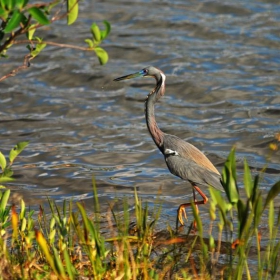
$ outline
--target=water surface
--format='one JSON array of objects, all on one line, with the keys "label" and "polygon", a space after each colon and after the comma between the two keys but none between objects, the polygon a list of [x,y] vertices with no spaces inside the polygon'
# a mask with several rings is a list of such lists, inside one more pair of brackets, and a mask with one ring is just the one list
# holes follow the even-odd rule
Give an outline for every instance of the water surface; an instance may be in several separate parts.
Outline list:
[{"label": "water surface", "polygon": [[[270,153],[269,144],[274,142],[274,135],[280,131],[280,81],[279,77],[280,59],[280,5],[275,1],[166,1],[86,1],[81,2],[80,19],[70,28],[61,23],[44,31],[42,36],[47,40],[79,45],[87,37],[90,24],[95,21],[102,25],[102,20],[108,20],[112,25],[112,32],[102,46],[109,52],[110,60],[106,66],[99,66],[97,58],[92,54],[69,49],[50,47],[33,61],[29,69],[1,83],[0,116],[0,129],[1,151],[7,154],[11,147],[19,141],[30,141],[30,145],[15,162],[14,169],[17,180],[9,186],[15,194],[23,196],[29,205],[34,206],[44,202],[47,196],[57,201],[64,199],[82,200],[90,206],[92,202],[92,176],[95,175],[102,209],[106,210],[110,201],[117,197],[127,197],[133,208],[133,191],[136,186],[142,199],[153,206],[157,197],[163,206],[161,223],[174,225],[178,205],[187,201],[193,196],[189,184],[170,174],[161,155],[148,134],[144,118],[144,99],[154,85],[154,79],[139,79],[123,82],[113,82],[114,78],[137,71],[149,65],[158,66],[167,76],[166,95],[156,107],[156,116],[159,126],[164,132],[176,135],[190,142],[206,153],[220,171],[232,146],[236,146],[239,182],[242,189],[242,161],[246,158],[254,175],[267,165],[262,184],[264,194],[280,177],[279,152]],[[0,75],[21,64],[23,48],[16,47],[7,61],[1,60]],[[201,207],[201,215],[207,217],[207,207]]]}]

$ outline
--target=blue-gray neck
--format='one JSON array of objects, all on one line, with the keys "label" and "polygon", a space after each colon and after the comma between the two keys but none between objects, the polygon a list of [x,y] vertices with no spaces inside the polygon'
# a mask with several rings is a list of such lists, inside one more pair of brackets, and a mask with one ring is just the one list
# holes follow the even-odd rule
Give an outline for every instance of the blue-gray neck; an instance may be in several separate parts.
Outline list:
[{"label": "blue-gray neck", "polygon": [[163,74],[158,77],[155,77],[157,84],[154,90],[148,94],[145,104],[145,113],[147,126],[150,133],[155,143],[161,151],[161,149],[162,149],[164,133],[160,130],[157,124],[155,119],[154,106],[157,101],[164,95],[165,83],[164,85],[165,80],[165,76]]}]

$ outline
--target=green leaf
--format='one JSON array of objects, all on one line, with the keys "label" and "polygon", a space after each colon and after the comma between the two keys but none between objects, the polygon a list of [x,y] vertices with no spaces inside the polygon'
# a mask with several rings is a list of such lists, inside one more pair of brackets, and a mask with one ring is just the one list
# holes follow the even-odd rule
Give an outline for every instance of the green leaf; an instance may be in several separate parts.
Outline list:
[{"label": "green leaf", "polygon": [[257,228],[261,220],[262,212],[263,212],[262,201],[262,197],[260,192],[257,192],[259,193],[255,196],[254,201],[254,206],[253,211],[254,209],[254,224],[255,228]]},{"label": "green leaf", "polygon": [[249,200],[247,200],[247,204],[245,205],[243,201],[240,199],[239,198],[237,205],[238,214],[239,226],[239,237],[241,237],[247,221],[248,220],[249,208]]},{"label": "green leaf", "polygon": [[273,236],[274,220],[274,204],[273,200],[270,200],[269,205],[268,223],[269,233],[270,239],[271,241]]},{"label": "green leaf", "polygon": [[230,153],[224,166],[222,173],[222,177],[223,183],[229,202],[233,204],[237,203],[239,199],[239,197],[236,180],[236,173],[235,154],[235,149],[233,148]]},{"label": "green leaf", "polygon": [[[56,2],[50,2],[50,4],[47,4],[49,5],[44,8],[47,9],[48,13],[56,6],[59,4],[61,4],[61,1],[59,0],[54,1]],[[27,1],[29,0],[25,0]]]},{"label": "green leaf", "polygon": [[25,16],[17,10],[12,14],[12,15],[7,24],[4,30],[2,30],[6,33],[10,33],[11,32],[20,25],[20,24],[23,20],[24,22]]},{"label": "green leaf", "polygon": [[101,39],[101,35],[100,30],[96,23],[93,23],[91,27],[91,31],[95,41],[98,43],[99,43]]},{"label": "green leaf", "polygon": [[64,254],[64,258],[66,266],[66,270],[68,274],[69,279],[75,279],[75,276],[77,276],[77,273],[73,264],[72,263],[69,255],[67,250],[66,248],[63,252]]},{"label": "green leaf", "polygon": [[28,28],[27,35],[28,40],[32,40],[33,38],[33,36],[36,30],[35,26],[37,25],[35,24],[33,24]]},{"label": "green leaf", "polygon": [[40,9],[36,7],[31,7],[33,8],[28,9],[28,11],[32,17],[42,25],[46,25],[50,23],[50,22],[43,11]]},{"label": "green leaf", "polygon": [[259,174],[257,174],[254,179],[253,186],[252,196],[251,199],[252,203],[255,203],[256,198],[257,198],[260,192],[259,187],[259,183],[260,179]]},{"label": "green leaf", "polygon": [[22,8],[26,6],[24,5],[26,5],[28,1],[24,0],[16,0],[16,4],[19,9],[23,9]]},{"label": "green leaf", "polygon": [[0,3],[1,3],[3,7],[5,7],[9,12],[13,12],[11,11],[14,10],[16,3],[17,5],[16,0],[2,0]]},{"label": "green leaf", "polygon": [[7,19],[9,14],[8,11],[7,11],[0,6],[0,17],[5,20]]},{"label": "green leaf", "polygon": [[21,199],[21,206],[20,219],[22,220],[25,216],[26,210],[25,203],[23,199]]},{"label": "green leaf", "polygon": [[69,25],[73,24],[76,20],[78,16],[79,9],[78,0],[67,0],[67,13],[68,11],[67,20],[68,25]]},{"label": "green leaf", "polygon": [[244,161],[244,185],[247,196],[249,198],[251,197],[253,189],[253,185],[251,173],[249,166],[246,159]]},{"label": "green leaf", "polygon": [[10,151],[9,159],[12,164],[14,160],[17,156],[18,156],[29,143],[30,142],[20,142],[16,144],[14,148]]},{"label": "green leaf", "polygon": [[197,229],[200,237],[204,236],[203,235],[203,227],[201,219],[199,214],[198,213],[194,203],[191,204],[191,205],[193,213],[193,216],[195,220],[197,225]]},{"label": "green leaf", "polygon": [[109,35],[111,28],[111,26],[109,22],[105,20],[103,22],[105,26],[105,30],[103,30],[99,33],[101,33],[101,40],[103,40]]},{"label": "green leaf", "polygon": [[26,6],[29,1],[30,0],[24,0],[24,6]]},{"label": "green leaf", "polygon": [[93,41],[90,39],[85,39],[85,41],[89,46],[89,48],[93,48],[94,46]]},{"label": "green leaf", "polygon": [[12,169],[11,168],[6,166],[6,167],[1,175],[1,177],[12,177],[13,173]]},{"label": "green leaf", "polygon": [[22,218],[21,221],[20,231],[23,232],[25,231],[27,225],[27,221],[26,218]]},{"label": "green leaf", "polygon": [[66,277],[64,267],[60,258],[60,255],[55,248],[54,246],[53,248],[54,263],[56,270],[57,268],[57,275],[58,275],[60,279],[66,279]]},{"label": "green leaf", "polygon": [[6,159],[4,155],[0,152],[0,166],[3,171],[6,167]]},{"label": "green leaf", "polygon": [[215,240],[213,236],[211,234],[209,237],[209,248],[212,249],[210,250],[215,249]]},{"label": "green leaf", "polygon": [[106,64],[109,58],[107,53],[103,48],[97,47],[93,50],[97,53],[96,54],[98,57],[100,64],[102,65]]},{"label": "green leaf", "polygon": [[54,261],[54,256],[50,253],[48,244],[45,238],[41,232],[37,230],[36,233],[36,238],[37,242],[42,250],[44,254],[46,259],[55,273],[58,274],[57,269],[55,266]]},{"label": "green leaf", "polygon": [[209,190],[211,197],[211,198],[213,202],[219,209],[219,214],[221,214],[224,223],[227,223],[227,212],[232,208],[232,204],[228,203],[227,202],[224,198],[223,196],[222,198],[221,192],[212,187],[210,187]]},{"label": "green leaf", "polygon": [[2,183],[6,183],[14,181],[14,179],[10,177],[6,176],[2,176],[1,175],[0,180],[1,185]]},{"label": "green leaf", "polygon": [[10,190],[9,189],[5,191],[1,198],[0,203],[0,210],[3,214],[3,212],[6,208],[7,204],[10,194]]},{"label": "green leaf", "polygon": [[31,51],[31,55],[34,57],[35,57],[45,48],[47,44],[45,43],[37,43],[35,49]]},{"label": "green leaf", "polygon": [[267,196],[266,199],[264,206],[265,209],[267,206],[270,202],[272,200],[280,193],[280,181],[279,181],[273,185],[269,191]]}]

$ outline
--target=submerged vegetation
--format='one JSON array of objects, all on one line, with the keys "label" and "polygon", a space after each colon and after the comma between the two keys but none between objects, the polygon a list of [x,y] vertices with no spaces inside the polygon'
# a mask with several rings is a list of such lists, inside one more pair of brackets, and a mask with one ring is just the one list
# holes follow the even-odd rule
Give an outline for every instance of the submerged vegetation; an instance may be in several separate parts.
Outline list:
[{"label": "submerged vegetation", "polygon": [[[198,230],[194,233],[191,228],[184,234],[181,229],[168,228],[157,231],[157,222],[160,218],[160,207],[156,206],[152,209],[142,202],[135,190],[135,207],[133,211],[129,211],[127,203],[124,199],[122,211],[118,212],[111,207],[107,213],[101,215],[96,186],[93,181],[94,200],[92,213],[88,215],[82,203],[74,203],[65,200],[61,206],[49,200],[49,214],[41,205],[38,212],[27,209],[23,199],[19,205],[9,205],[10,190],[5,190],[1,193],[0,206],[0,279],[83,279],[132,279],[280,279],[280,244],[279,239],[280,217],[280,207],[275,207],[274,199],[280,192],[280,181],[274,184],[266,195],[260,191],[260,175],[252,177],[248,164],[244,161],[244,190],[247,198],[242,201],[237,182],[234,150],[232,150],[223,168],[222,177],[225,188],[225,195],[210,187],[209,221],[207,230],[193,206],[193,218],[196,222]],[[11,163],[27,143],[17,145],[10,154]],[[3,175],[11,165],[7,166],[5,157],[0,153],[0,159],[2,170],[2,179],[8,177]]]}]

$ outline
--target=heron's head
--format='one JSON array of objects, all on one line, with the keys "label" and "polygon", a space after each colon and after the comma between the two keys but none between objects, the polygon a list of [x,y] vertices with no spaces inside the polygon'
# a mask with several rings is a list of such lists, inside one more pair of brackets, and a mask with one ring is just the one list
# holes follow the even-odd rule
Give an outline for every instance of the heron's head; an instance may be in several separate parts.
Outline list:
[{"label": "heron's head", "polygon": [[135,78],[138,77],[153,77],[158,81],[162,72],[158,69],[152,66],[148,66],[150,67],[147,67],[138,72],[124,76],[114,79],[114,81],[118,81],[122,80]]}]

